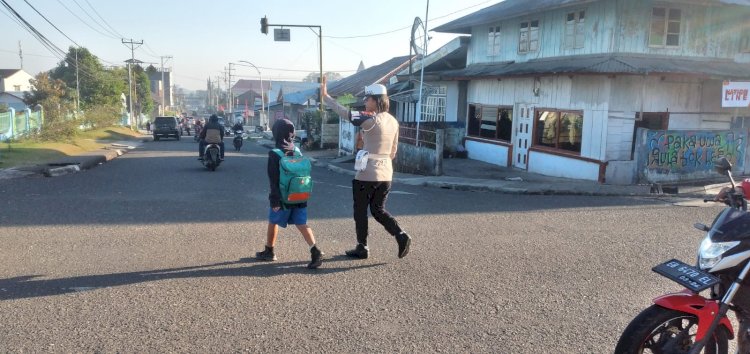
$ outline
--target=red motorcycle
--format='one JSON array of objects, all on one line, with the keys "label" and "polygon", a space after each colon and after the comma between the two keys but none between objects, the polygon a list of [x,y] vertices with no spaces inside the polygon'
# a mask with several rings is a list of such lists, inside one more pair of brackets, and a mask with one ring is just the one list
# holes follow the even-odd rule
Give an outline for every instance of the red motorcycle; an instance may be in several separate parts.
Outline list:
[{"label": "red motorcycle", "polygon": [[698,229],[707,233],[700,246],[695,266],[673,259],[651,268],[655,272],[685,287],[684,291],[663,295],[653,300],[654,304],[640,313],[624,330],[615,349],[615,354],[648,353],[671,354],[677,353],[694,354],[702,353],[713,354],[726,354],[729,349],[729,340],[736,338],[733,327],[727,316],[729,310],[734,311],[739,322],[739,330],[737,334],[737,353],[750,354],[750,284],[744,280],[750,268],[750,215],[747,211],[747,202],[743,194],[738,189],[730,173],[732,165],[723,157],[715,166],[718,172],[729,177],[731,188],[723,189],[719,199],[728,205],[715,219],[710,227],[700,223],[693,225]]}]

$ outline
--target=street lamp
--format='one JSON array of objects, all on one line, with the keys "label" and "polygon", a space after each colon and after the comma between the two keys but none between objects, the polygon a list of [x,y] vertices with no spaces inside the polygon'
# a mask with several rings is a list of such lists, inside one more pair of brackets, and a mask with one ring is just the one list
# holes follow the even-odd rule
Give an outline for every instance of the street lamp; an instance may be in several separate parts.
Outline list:
[{"label": "street lamp", "polygon": [[265,102],[264,89],[262,75],[261,71],[259,70],[257,66],[248,61],[243,60],[239,60],[239,63],[240,62],[248,64],[254,68],[255,68],[258,73],[260,78],[261,92],[261,119],[265,120],[263,121],[264,130],[267,129],[267,122],[264,121],[267,119],[265,116],[264,100]]}]

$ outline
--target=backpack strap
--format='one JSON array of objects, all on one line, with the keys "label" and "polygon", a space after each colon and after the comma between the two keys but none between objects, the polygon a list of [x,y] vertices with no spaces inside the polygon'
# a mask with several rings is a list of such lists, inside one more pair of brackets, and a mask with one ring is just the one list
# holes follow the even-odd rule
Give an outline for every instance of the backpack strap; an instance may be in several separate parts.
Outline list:
[{"label": "backpack strap", "polygon": [[[274,152],[282,158],[286,156],[284,152],[281,149],[275,148],[271,150]],[[295,157],[298,157],[303,156],[300,149],[299,148],[295,146],[294,150],[293,151]]]}]

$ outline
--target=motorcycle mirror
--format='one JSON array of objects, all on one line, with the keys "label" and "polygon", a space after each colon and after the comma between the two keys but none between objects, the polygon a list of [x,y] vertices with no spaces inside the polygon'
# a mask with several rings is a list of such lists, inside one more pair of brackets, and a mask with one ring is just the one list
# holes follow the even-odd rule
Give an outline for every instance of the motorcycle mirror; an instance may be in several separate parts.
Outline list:
[{"label": "motorcycle mirror", "polygon": [[707,232],[711,229],[706,225],[701,223],[695,223],[693,226],[697,229],[706,232]]},{"label": "motorcycle mirror", "polygon": [[723,175],[727,175],[732,168],[732,165],[726,157],[721,158],[715,162],[715,169],[719,174]]}]

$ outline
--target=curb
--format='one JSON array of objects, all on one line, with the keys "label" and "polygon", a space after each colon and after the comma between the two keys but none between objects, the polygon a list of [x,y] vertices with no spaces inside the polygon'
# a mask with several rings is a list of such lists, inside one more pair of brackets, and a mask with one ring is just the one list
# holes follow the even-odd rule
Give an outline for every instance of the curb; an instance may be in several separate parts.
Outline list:
[{"label": "curb", "polygon": [[[71,157],[70,159],[81,160],[76,162],[61,162],[66,165],[59,167],[47,167],[42,170],[42,174],[47,177],[56,177],[87,170],[112,160],[128,152],[128,150],[118,149],[112,150],[103,150],[99,153],[94,153],[86,155],[82,155]],[[128,149],[133,149],[135,147],[121,144],[112,144],[112,146],[124,147]]]}]

